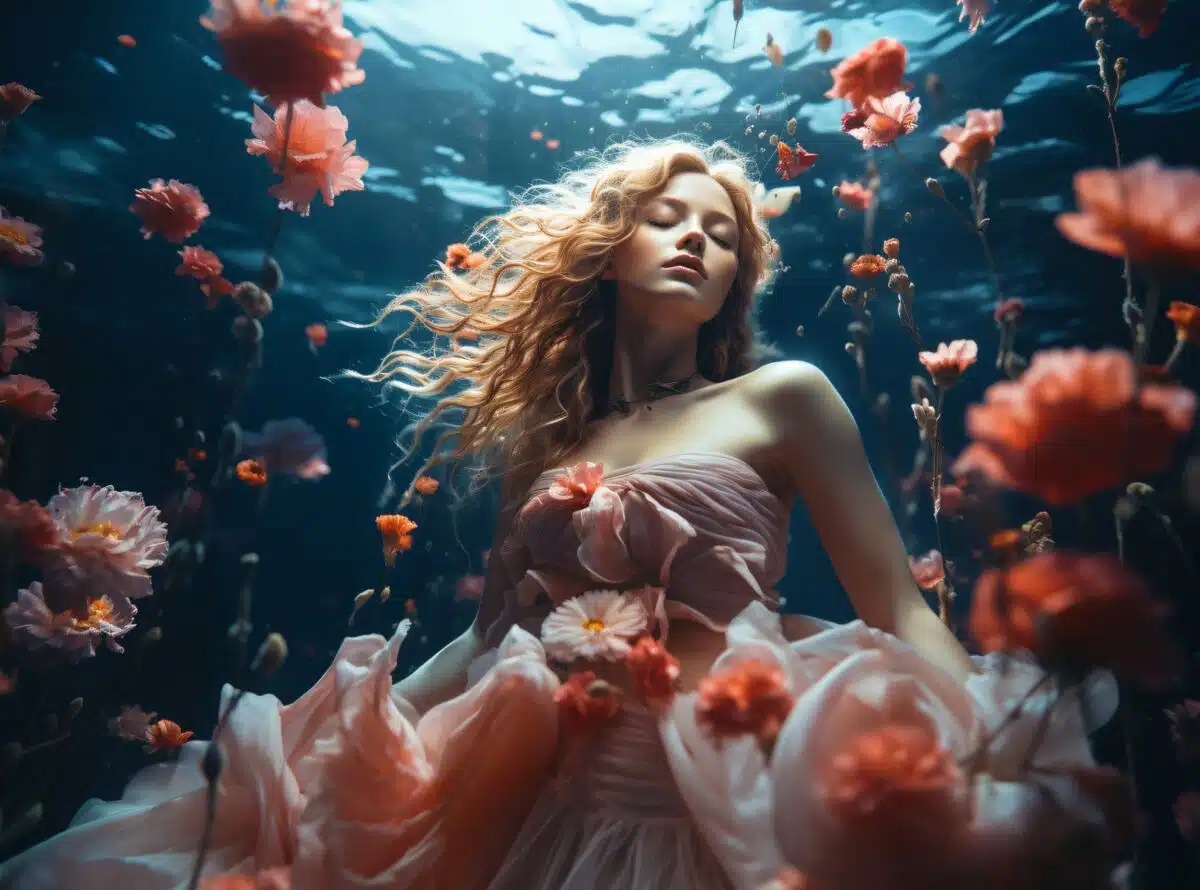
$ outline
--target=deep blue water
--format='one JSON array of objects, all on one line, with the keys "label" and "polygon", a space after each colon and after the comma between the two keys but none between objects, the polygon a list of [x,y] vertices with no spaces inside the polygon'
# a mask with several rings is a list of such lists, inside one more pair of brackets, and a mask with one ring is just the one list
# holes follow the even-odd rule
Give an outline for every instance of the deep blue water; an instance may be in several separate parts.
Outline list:
[{"label": "deep blue water", "polygon": [[[730,2],[699,0],[346,0],[347,25],[366,41],[366,83],[333,97],[370,167],[365,190],[285,220],[276,253],[287,281],[267,322],[265,361],[238,413],[247,428],[290,414],[309,420],[327,437],[332,475],[319,482],[278,487],[261,513],[254,493],[238,489],[214,500],[208,561],[193,585],[159,604],[165,644],[141,655],[135,638],[124,661],[108,656],[36,683],[45,709],[81,693],[90,703],[65,746],[65,767],[45,789],[48,812],[39,832],[59,828],[87,795],[114,794],[145,754],[103,735],[114,704],[136,701],[206,735],[213,725],[219,686],[231,676],[224,631],[236,613],[238,554],[252,548],[262,557],[254,601],[255,644],[268,629],[285,633],[293,653],[274,688],[287,701],[318,676],[342,636],[354,593],[389,581],[394,597],[363,610],[354,630],[387,632],[415,599],[422,624],[403,654],[410,666],[432,653],[469,619],[472,608],[451,598],[455,577],[478,569],[490,539],[496,498],[489,492],[452,510],[447,499],[430,499],[416,512],[421,544],[386,574],[373,521],[405,415],[376,389],[333,377],[341,369],[370,370],[387,349],[392,332],[338,328],[336,320],[366,321],[396,292],[422,278],[479,217],[505,208],[510,191],[549,177],[578,153],[631,135],[720,137],[755,155],[769,186],[778,184],[768,135],[797,118],[796,142],[821,155],[796,208],[771,225],[789,269],[761,303],[760,324],[783,356],[815,362],[834,380],[858,415],[881,481],[891,461],[906,472],[916,440],[906,395],[917,352],[888,305],[879,306],[871,357],[874,384],[892,396],[887,439],[868,417],[844,343],[845,310],[815,316],[861,238],[859,219],[838,220],[831,185],[861,176],[867,154],[838,128],[844,103],[823,98],[831,65],[877,37],[894,36],[910,48],[908,74],[923,105],[919,129],[900,143],[919,175],[882,151],[879,237],[898,236],[918,290],[916,309],[925,342],[974,337],[984,358],[953,394],[948,435],[951,453],[961,444],[961,412],[993,379],[993,299],[978,243],[924,189],[921,176],[941,176],[951,200],[965,204],[965,189],[938,162],[938,126],[959,121],[967,108],[1001,108],[1006,124],[989,167],[990,237],[1005,293],[1028,303],[1018,351],[1059,344],[1127,344],[1119,263],[1078,250],[1058,236],[1052,218],[1072,206],[1071,177],[1080,167],[1112,165],[1113,149],[1102,104],[1085,86],[1097,82],[1094,44],[1073,4],[1003,0],[973,36],[951,2],[748,2],[735,47]],[[172,465],[204,432],[213,448],[231,380],[230,306],[207,313],[192,281],[175,276],[176,250],[159,239],[144,241],[129,207],[133,189],[158,176],[198,184],[213,212],[196,241],[222,255],[233,281],[255,274],[274,216],[267,163],[243,151],[255,97],[222,69],[216,41],[198,23],[204,2],[8,0],[0,9],[0,82],[20,80],[45,98],[10,126],[0,159],[0,205],[44,227],[48,260],[40,270],[2,270],[0,296],[41,316],[42,342],[20,370],[47,378],[62,395],[58,421],[21,430],[9,483],[20,496],[43,499],[81,477],[141,492],[161,506],[179,486]],[[1119,21],[1106,37],[1131,70],[1116,120],[1126,160],[1156,155],[1173,166],[1200,160],[1200,14],[1195,3],[1173,0],[1160,33],[1145,41]],[[852,616],[818,543],[800,515],[782,591],[793,608],[840,620]],[[1168,806],[1178,785],[1158,699],[1142,703],[1141,756],[1162,771],[1146,780],[1157,857],[1181,861]],[[1067,519],[1059,538],[1110,546],[1103,505],[1087,520]],[[330,325],[329,344],[313,356],[302,332],[313,321]],[[785,50],[784,66],[776,70],[760,50],[769,31]],[[1181,602],[1182,628],[1196,642],[1196,606]],[[912,527],[914,550],[933,547],[931,526]],[[821,25],[835,36],[827,56],[812,46]],[[1195,298],[1195,280],[1180,283],[1172,299]],[[0,704],[0,723],[15,719],[17,700]],[[936,97],[925,88],[930,73],[945,85]],[[1167,589],[1184,584],[1165,567]],[[1179,375],[1196,382],[1195,361]]]}]

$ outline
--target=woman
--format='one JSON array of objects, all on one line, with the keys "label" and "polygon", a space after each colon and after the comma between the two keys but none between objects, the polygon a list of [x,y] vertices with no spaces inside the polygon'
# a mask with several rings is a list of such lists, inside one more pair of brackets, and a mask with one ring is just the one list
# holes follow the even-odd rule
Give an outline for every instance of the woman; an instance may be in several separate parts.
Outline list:
[{"label": "woman", "polygon": [[[488,453],[502,470],[508,505],[501,516],[477,619],[469,629],[393,690],[390,676],[403,635],[348,639],[323,680],[290,707],[269,696],[245,696],[220,740],[225,756],[206,876],[256,876],[260,886],[522,890],[751,890],[770,880],[797,882],[796,868],[836,890],[917,886],[1021,887],[1031,861],[1021,829],[1046,815],[1046,795],[1023,778],[1023,769],[1091,767],[1078,707],[1053,707],[1030,689],[1038,675],[1025,663],[981,672],[920,597],[846,405],[820,371],[796,361],[753,367],[752,300],[770,277],[774,246],[756,211],[742,159],[731,148],[673,141],[615,147],[555,184],[541,187],[475,234],[488,263],[462,273],[446,268],[387,309],[412,312],[428,330],[452,338],[453,350],[394,351],[371,378],[440,401],[424,426],[448,408],[465,409],[453,457]],[[2,872],[5,888],[185,887],[204,820],[203,743],[191,743],[178,763],[145,769],[119,804],[90,803],[67,832],[16,859]],[[841,628],[776,612],[792,503],[801,498],[862,621]],[[1054,814],[1097,824],[1092,795],[1073,782],[1071,795],[1055,795]],[[878,821],[902,797],[901,817]],[[1007,720],[1017,700],[1035,706]],[[958,762],[978,753],[968,774]]]}]

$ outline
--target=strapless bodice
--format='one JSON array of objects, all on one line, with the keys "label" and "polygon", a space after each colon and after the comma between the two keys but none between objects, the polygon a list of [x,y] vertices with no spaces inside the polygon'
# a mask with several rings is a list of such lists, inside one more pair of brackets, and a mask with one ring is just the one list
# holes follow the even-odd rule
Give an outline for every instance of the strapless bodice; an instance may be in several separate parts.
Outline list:
[{"label": "strapless bodice", "polygon": [[664,592],[666,616],[700,621],[720,631],[751,602],[759,601],[773,608],[779,604],[775,586],[785,571],[789,512],[750,464],[740,458],[713,452],[695,452],[647,461],[607,474],[600,465],[583,463],[541,474],[499,552],[509,582],[504,614],[487,636],[495,643],[514,622],[536,634],[540,622],[555,606],[588,590],[659,588]]}]

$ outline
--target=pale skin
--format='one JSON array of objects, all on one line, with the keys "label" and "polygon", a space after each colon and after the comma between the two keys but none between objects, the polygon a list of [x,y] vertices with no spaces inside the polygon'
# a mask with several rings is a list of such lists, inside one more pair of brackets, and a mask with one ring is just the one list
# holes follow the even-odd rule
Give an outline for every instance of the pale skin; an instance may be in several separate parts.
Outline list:
[{"label": "pale skin", "polygon": [[[975,669],[966,652],[925,601],[911,577],[906,552],[867,459],[855,421],[837,391],[821,371],[805,362],[785,361],[766,365],[748,374],[716,384],[698,377],[688,392],[655,401],[652,410],[637,408],[627,415],[612,414],[591,424],[584,445],[563,462],[595,461],[613,471],[654,459],[696,452],[717,452],[745,460],[786,507],[801,498],[858,617],[871,626],[894,634],[961,681]],[[633,401],[645,397],[651,382],[680,380],[696,372],[697,335],[701,325],[717,314],[736,276],[738,231],[733,205],[723,186],[703,173],[681,173],[640,210],[640,221],[632,236],[616,248],[604,276],[618,283],[617,332],[610,391]],[[482,634],[501,608],[502,582],[498,571],[489,575],[479,612],[473,626],[394,689],[421,711],[465,690],[467,665],[483,651]],[[680,662],[682,687],[691,689],[724,647],[724,636],[687,622],[674,622],[668,647]],[[803,621],[785,618],[784,629],[793,640],[809,632]],[[511,516],[500,516],[495,545],[506,539]],[[681,254],[694,259],[695,272],[670,265]],[[621,682],[622,671],[605,671],[605,679]]]}]

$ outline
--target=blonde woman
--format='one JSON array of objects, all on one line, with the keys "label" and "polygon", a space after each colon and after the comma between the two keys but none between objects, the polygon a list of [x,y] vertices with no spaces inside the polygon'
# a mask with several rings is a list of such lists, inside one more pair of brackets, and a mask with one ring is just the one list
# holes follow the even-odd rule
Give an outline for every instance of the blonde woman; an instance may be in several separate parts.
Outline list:
[{"label": "blonde woman", "polygon": [[[803,871],[834,890],[879,890],[970,877],[973,887],[1019,886],[1026,857],[1014,855],[1023,812],[1044,815],[1018,776],[1032,732],[1022,718],[1017,741],[991,740],[986,773],[1008,809],[991,823],[955,762],[976,750],[1038,676],[1022,663],[1000,675],[977,666],[923,601],[847,407],[821,371],[800,361],[755,365],[754,300],[769,281],[775,247],[756,210],[743,159],[729,146],[668,141],[613,147],[553,184],[533,188],[507,214],[480,224],[473,245],[489,262],[469,271],[444,268],[387,307],[436,335],[430,350],[402,349],[389,354],[371,378],[436,401],[423,426],[458,408],[450,458],[483,457],[506,491],[478,615],[471,627],[412,675],[390,682],[402,636],[347,639],[327,676],[293,705],[245,696],[221,741],[226,756],[206,876],[256,875],[260,886],[466,890],[747,890]],[[191,743],[178,764],[146,770],[119,804],[91,804],[71,829],[8,866],[6,887],[185,887],[203,820],[202,743]],[[842,627],[777,613],[791,508],[802,500],[861,621]],[[914,809],[883,827],[859,821],[861,787],[839,772],[872,732],[890,753],[883,760],[924,770]],[[1039,730],[1056,765],[1091,766],[1082,724],[1071,711]]]}]

